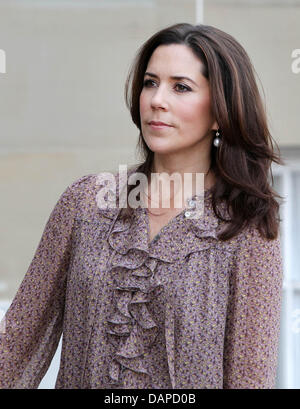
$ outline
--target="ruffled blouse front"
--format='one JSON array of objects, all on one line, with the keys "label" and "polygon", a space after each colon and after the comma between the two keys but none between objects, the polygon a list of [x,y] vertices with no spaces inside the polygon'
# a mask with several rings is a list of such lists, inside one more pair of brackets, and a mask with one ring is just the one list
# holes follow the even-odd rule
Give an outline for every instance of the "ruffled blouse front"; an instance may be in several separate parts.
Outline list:
[{"label": "ruffled blouse front", "polygon": [[[175,374],[175,346],[176,342],[175,323],[175,308],[177,296],[183,300],[189,296],[185,289],[195,285],[194,281],[200,279],[200,274],[196,270],[194,275],[189,277],[184,289],[176,280],[175,275],[176,269],[183,269],[190,254],[204,251],[217,244],[217,228],[219,224],[211,209],[208,205],[211,195],[209,189],[204,196],[205,210],[203,217],[199,220],[186,217],[187,212],[183,211],[162,228],[156,238],[149,244],[149,220],[146,208],[139,207],[135,209],[132,222],[122,220],[116,216],[107,239],[112,252],[107,266],[109,275],[113,281],[113,293],[112,308],[107,320],[107,333],[110,343],[114,346],[115,352],[109,366],[109,373],[111,385],[117,387],[122,387],[121,374],[131,377],[131,384],[126,383],[128,387],[136,387],[151,388],[155,387],[174,388],[179,387]],[[165,342],[165,348],[160,348],[160,352],[165,351],[167,373],[165,377],[166,383],[162,385],[156,384],[149,369],[149,363],[156,343]],[[192,306],[189,302],[184,305],[189,308],[191,316],[186,318],[189,326],[193,326],[193,315],[197,312],[192,310]],[[181,387],[191,386],[191,373],[187,379],[181,376],[180,383]],[[163,315],[164,319],[158,319],[153,310],[153,304],[159,301],[161,305],[155,311]],[[163,356],[151,360],[155,363],[157,369],[161,372],[160,364],[164,361]],[[188,346],[191,342],[187,331],[185,341]],[[195,354],[191,344],[190,354]],[[160,273],[156,272],[159,263]],[[163,337],[158,335],[163,332]]]}]

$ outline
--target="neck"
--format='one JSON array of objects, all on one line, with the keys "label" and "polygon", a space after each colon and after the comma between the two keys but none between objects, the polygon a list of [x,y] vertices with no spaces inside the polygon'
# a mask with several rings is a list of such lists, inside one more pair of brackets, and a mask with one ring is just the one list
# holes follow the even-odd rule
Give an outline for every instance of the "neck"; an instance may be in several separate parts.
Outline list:
[{"label": "neck", "polygon": [[[197,182],[201,184],[203,180],[203,185],[198,186],[198,189],[204,188],[204,190],[210,189],[215,183],[215,177],[214,173],[210,168],[211,164],[210,157],[202,155],[202,157],[192,160],[185,160],[184,163],[177,158],[171,157],[167,157],[167,155],[159,155],[155,154],[154,157],[152,169],[152,173],[155,173],[159,175],[163,174],[167,174],[169,177],[173,174],[179,174],[182,182],[183,189],[186,180],[188,184],[192,183],[192,195],[197,194],[196,184]],[[198,175],[199,179],[195,179],[197,174],[203,174],[203,179]]]},{"label": "neck", "polygon": [[[197,171],[193,168],[191,166],[179,169],[178,168],[174,169],[160,167],[158,172],[156,167],[151,175],[151,183],[148,187],[148,193],[146,193],[147,199],[151,201],[150,207],[154,206],[158,208],[165,207],[162,202],[169,203],[171,209],[177,208],[178,203],[184,207],[188,199],[195,195],[202,194],[202,191],[211,188],[214,183],[214,177],[213,173],[210,169],[210,162],[205,170],[198,167]],[[180,174],[175,178],[169,178],[173,174]],[[184,176],[185,173],[190,174]],[[202,175],[195,175],[198,173]],[[154,175],[155,173],[159,175]]]}]

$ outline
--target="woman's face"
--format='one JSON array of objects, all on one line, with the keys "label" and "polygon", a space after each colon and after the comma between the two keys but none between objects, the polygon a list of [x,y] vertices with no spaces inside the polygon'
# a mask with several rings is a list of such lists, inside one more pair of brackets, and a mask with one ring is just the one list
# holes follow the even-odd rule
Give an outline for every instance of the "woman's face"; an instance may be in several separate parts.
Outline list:
[{"label": "woman's face", "polygon": [[[182,151],[186,153],[190,150],[195,153],[195,149],[203,150],[210,150],[213,134],[209,131],[218,127],[212,115],[211,108],[209,82],[201,73],[203,66],[202,62],[194,55],[191,49],[184,45],[176,44],[158,46],[154,51],[148,63],[144,78],[144,83],[140,98],[140,112],[142,132],[145,142],[152,151],[158,153],[171,153]],[[150,121],[163,122],[171,126],[158,127],[151,126]],[[173,78],[174,76],[190,78]]]}]

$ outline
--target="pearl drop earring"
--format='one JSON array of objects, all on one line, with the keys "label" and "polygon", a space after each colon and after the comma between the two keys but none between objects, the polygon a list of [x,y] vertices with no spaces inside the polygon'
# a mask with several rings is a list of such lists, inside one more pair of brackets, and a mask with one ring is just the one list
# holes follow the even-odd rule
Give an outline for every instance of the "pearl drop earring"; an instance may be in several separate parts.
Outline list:
[{"label": "pearl drop earring", "polygon": [[219,146],[221,141],[220,140],[219,136],[219,132],[217,129],[216,136],[214,139],[213,143],[215,147],[218,147]]}]

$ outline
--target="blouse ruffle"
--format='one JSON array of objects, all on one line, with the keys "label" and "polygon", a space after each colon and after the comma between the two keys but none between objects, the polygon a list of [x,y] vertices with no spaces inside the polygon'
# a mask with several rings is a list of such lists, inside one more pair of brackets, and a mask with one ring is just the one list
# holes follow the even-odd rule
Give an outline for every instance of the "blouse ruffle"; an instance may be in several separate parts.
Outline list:
[{"label": "blouse ruffle", "polygon": [[113,281],[114,301],[112,313],[107,319],[108,325],[107,332],[110,336],[110,340],[116,348],[116,352],[110,366],[109,373],[112,382],[119,383],[121,366],[134,371],[147,374],[146,366],[144,360],[144,355],[152,346],[157,336],[158,328],[150,314],[147,305],[152,300],[154,292],[162,285],[155,276],[154,271],[157,263],[155,259],[151,259],[142,237],[142,228],[137,225],[138,221],[136,217],[131,228],[118,219],[115,223],[108,240],[113,252],[113,256],[108,267],[108,272]]},{"label": "blouse ruffle", "polygon": [[[193,252],[204,250],[215,244],[217,240],[217,233],[219,222],[209,204],[211,192],[206,190],[204,198],[204,215],[199,219],[186,219],[183,212],[176,216],[179,222],[177,231],[179,236],[185,238],[180,247],[174,245],[170,242],[159,240],[155,242],[148,243],[147,209],[140,207],[135,210],[132,221],[119,219],[119,208],[103,210],[104,215],[113,219],[112,225],[107,238],[112,254],[108,263],[108,274],[112,281],[113,297],[111,310],[106,322],[107,324],[106,331],[109,342],[113,345],[114,351],[113,357],[109,365],[109,372],[110,384],[122,387],[121,376],[122,369],[126,368],[137,373],[147,374],[151,384],[151,377],[147,370],[146,353],[151,353],[151,348],[155,342],[158,334],[158,327],[148,308],[149,304],[162,288],[162,283],[158,281],[155,272],[158,261],[173,263],[186,257]],[[169,372],[172,387],[176,388],[174,365],[174,348],[175,344],[174,323],[174,309],[171,303],[166,303],[165,308],[165,330],[166,348]],[[161,233],[176,220],[172,219],[168,224],[161,229]]]}]

